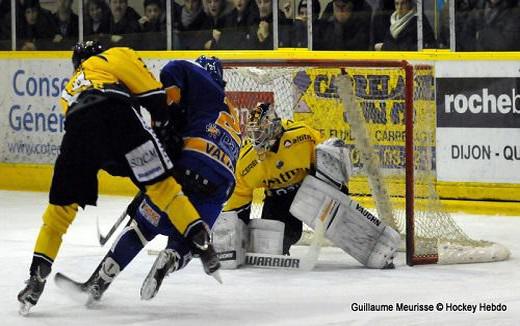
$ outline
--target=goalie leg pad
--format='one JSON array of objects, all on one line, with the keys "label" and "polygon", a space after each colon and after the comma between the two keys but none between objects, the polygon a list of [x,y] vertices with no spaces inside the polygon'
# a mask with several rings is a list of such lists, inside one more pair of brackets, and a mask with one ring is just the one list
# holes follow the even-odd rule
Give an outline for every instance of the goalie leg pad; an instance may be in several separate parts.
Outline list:
[{"label": "goalie leg pad", "polygon": [[249,224],[249,252],[258,253],[280,255],[283,253],[283,245],[285,224],[283,222],[275,220],[259,219],[252,219]]},{"label": "goalie leg pad", "polygon": [[223,269],[235,269],[244,264],[245,262],[245,255],[248,243],[248,230],[246,224],[240,219],[238,217],[236,211],[230,211],[228,212],[222,212],[213,226],[212,231],[213,245],[218,255]]},{"label": "goalie leg pad", "polygon": [[339,204],[337,209],[327,219],[323,220],[326,229],[325,236],[331,241],[365,266],[371,268],[387,268],[392,264],[393,258],[399,246],[400,240],[399,234],[351,198],[332,186],[310,175],[305,178],[292,203],[290,211],[294,216],[300,219],[312,228],[316,227],[322,206],[331,200]]}]

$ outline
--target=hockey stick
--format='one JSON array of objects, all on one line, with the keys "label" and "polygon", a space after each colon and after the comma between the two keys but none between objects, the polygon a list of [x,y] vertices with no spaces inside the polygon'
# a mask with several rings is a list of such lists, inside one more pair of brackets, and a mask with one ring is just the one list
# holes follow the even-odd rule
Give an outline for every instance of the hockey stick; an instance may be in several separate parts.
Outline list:
[{"label": "hockey stick", "polygon": [[101,231],[99,225],[99,218],[96,218],[97,230],[98,239],[101,246],[103,246],[113,234],[122,223],[125,219],[128,213],[128,211],[130,207],[134,207],[142,200],[143,196],[143,192],[140,191],[134,197],[130,203],[120,216],[115,222],[109,231],[104,237],[101,233]]},{"label": "hockey stick", "polygon": [[105,245],[108,240],[115,232],[125,219],[127,215],[127,210],[126,208],[123,212],[115,222],[111,228],[106,235],[102,235],[101,232],[99,224],[99,217],[96,217],[96,221],[97,229],[98,240],[101,246]]},{"label": "hockey stick", "polygon": [[318,218],[315,219],[315,223],[314,236],[307,252],[302,259],[302,270],[312,270],[316,265],[320,254],[323,241],[325,237],[326,227],[326,223],[329,223],[335,216],[337,212],[339,207],[339,203],[332,199],[330,199],[322,205]]}]

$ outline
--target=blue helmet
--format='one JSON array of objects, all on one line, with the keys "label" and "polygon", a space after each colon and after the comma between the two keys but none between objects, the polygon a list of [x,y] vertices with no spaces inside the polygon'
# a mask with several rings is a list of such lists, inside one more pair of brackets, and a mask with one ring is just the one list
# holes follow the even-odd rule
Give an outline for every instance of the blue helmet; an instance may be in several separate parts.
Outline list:
[{"label": "blue helmet", "polygon": [[223,79],[223,66],[221,60],[213,56],[211,57],[207,57],[201,54],[195,61],[200,65],[207,71],[210,73],[212,79],[218,84],[223,87],[225,87],[226,83]]}]

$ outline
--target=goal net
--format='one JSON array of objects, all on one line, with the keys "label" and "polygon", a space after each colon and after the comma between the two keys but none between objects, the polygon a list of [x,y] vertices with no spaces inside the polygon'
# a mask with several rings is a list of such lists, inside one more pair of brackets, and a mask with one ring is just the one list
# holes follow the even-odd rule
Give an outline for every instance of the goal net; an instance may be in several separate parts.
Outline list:
[{"label": "goal net", "polygon": [[[225,66],[226,93],[231,102],[238,108],[242,126],[246,120],[249,112],[259,102],[269,102],[273,104],[278,115],[282,118],[300,120],[319,130],[327,137],[337,137],[344,140],[350,148],[355,173],[348,184],[350,195],[375,212],[389,225],[400,232],[406,244],[407,264],[412,265],[417,264],[442,263],[446,264],[497,261],[509,258],[509,250],[498,243],[472,239],[461,229],[443,207],[436,190],[436,151],[435,132],[436,128],[435,83],[433,66],[412,65],[405,61],[300,61],[251,62],[227,62]],[[255,194],[251,212],[252,218],[260,218],[262,209],[263,189],[258,189]],[[306,227],[301,243],[309,242],[312,232]]]}]

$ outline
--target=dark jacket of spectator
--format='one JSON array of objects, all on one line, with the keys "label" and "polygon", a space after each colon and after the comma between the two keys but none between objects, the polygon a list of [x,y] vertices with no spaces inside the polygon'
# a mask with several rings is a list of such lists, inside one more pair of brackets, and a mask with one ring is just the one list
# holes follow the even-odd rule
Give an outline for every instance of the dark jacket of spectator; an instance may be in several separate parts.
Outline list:
[{"label": "dark jacket of spectator", "polygon": [[117,22],[112,18],[110,21],[110,34],[120,35],[136,33],[140,32],[140,27],[138,22],[140,15],[131,7],[127,7],[126,12],[122,18],[122,19]]},{"label": "dark jacket of spectator", "polygon": [[[307,40],[308,34],[308,29],[307,25],[308,17],[307,12],[308,14],[307,0],[300,0],[297,10],[293,25],[291,32],[291,39],[290,43],[291,47],[300,48],[308,48]],[[317,24],[321,7],[319,0],[312,0],[312,13],[313,31],[318,26]]]},{"label": "dark jacket of spectator", "polygon": [[55,23],[58,28],[58,33],[64,37],[62,38],[69,39],[73,39],[77,40],[79,35],[79,26],[78,15],[77,15],[71,11],[69,16],[64,20],[60,19],[59,12],[54,12],[53,16]]},{"label": "dark jacket of spectator", "polygon": [[[318,50],[361,50],[365,51],[369,49],[369,24],[367,21],[365,12],[360,12],[355,10],[355,3],[351,0],[334,0],[338,3],[333,6],[340,6],[344,9],[333,8],[338,12],[333,13],[334,20],[322,20],[317,26],[313,39],[314,44],[313,49]],[[348,19],[340,18],[340,11],[344,12],[345,8],[350,12]],[[344,19],[342,21],[337,19]]]},{"label": "dark jacket of spectator", "polygon": [[[249,49],[256,50],[271,50],[274,48],[273,29],[273,18],[272,14],[267,17],[262,18],[256,17],[256,21],[249,29],[248,35],[249,43]],[[292,22],[287,19],[284,14],[280,12],[278,16],[278,22],[279,26],[278,33],[278,40],[279,42],[278,47],[291,47],[291,36]],[[259,40],[258,33],[260,26],[266,22],[268,26],[268,32],[267,37],[263,40]]]},{"label": "dark jacket of spectator", "polygon": [[0,50],[11,50],[11,11],[10,0],[0,0]]},{"label": "dark jacket of spectator", "polygon": [[[390,26],[390,18],[392,14],[395,10],[395,0],[379,0],[373,15],[371,27],[371,44],[373,45],[376,43],[382,43],[385,37]],[[450,7],[446,5],[445,7]]]},{"label": "dark jacket of spectator", "polygon": [[111,13],[109,46],[126,46],[137,49],[141,48],[141,35],[139,35],[141,28],[138,21],[141,17],[133,8],[127,5],[127,0],[111,0],[110,3]]},{"label": "dark jacket of spectator", "polygon": [[476,51],[516,51],[520,50],[520,8],[514,6],[514,2],[509,0],[488,0],[484,9],[479,11],[476,18],[476,24],[477,28],[476,37]]},{"label": "dark jacket of spectator", "polygon": [[222,34],[217,49],[240,50],[245,50],[250,48],[250,37],[249,30],[254,23],[258,16],[258,12],[255,12],[254,0],[250,0],[247,5],[241,16],[236,8],[224,16],[224,28],[221,29]]},{"label": "dark jacket of spectator", "polygon": [[[476,21],[475,21],[480,0],[459,0],[455,2],[455,29],[456,45],[455,47],[456,51],[474,51],[476,47]],[[441,27],[439,41],[439,46],[442,48],[450,48],[449,6],[445,5],[441,13]]]}]

